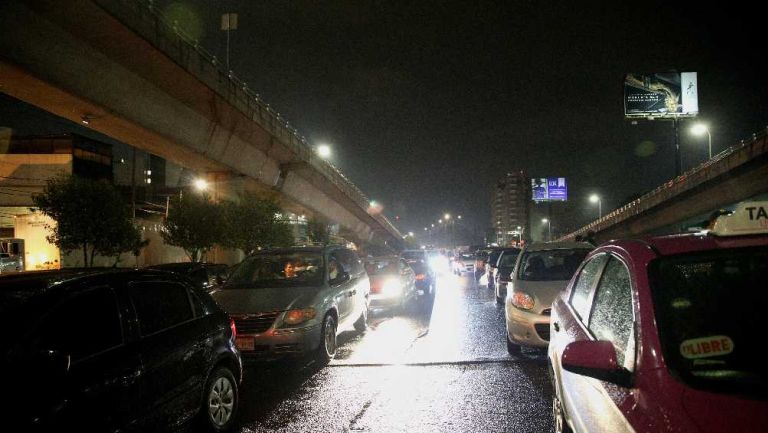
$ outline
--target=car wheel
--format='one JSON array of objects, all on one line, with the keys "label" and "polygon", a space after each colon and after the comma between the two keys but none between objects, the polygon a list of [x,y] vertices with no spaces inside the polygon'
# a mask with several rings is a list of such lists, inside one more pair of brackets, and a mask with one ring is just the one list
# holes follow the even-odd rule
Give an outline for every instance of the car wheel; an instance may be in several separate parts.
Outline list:
[{"label": "car wheel", "polygon": [[238,386],[233,374],[227,367],[217,367],[210,375],[205,387],[200,415],[205,427],[215,432],[225,432],[231,430],[234,424],[239,402]]},{"label": "car wheel", "polygon": [[368,307],[366,306],[357,321],[354,323],[354,327],[358,332],[362,333],[366,331],[368,326]]},{"label": "car wheel", "polygon": [[321,329],[321,340],[317,352],[317,359],[322,363],[328,363],[335,356],[336,350],[336,332],[337,326],[335,318],[332,314],[328,313],[325,317]]},{"label": "car wheel", "polygon": [[572,433],[572,431],[566,422],[561,403],[555,391],[552,398],[553,404],[553,416],[555,429],[555,433]]},{"label": "car wheel", "polygon": [[510,341],[508,334],[506,339],[507,345],[507,350],[510,356],[511,355],[516,356],[521,354],[521,346]]}]

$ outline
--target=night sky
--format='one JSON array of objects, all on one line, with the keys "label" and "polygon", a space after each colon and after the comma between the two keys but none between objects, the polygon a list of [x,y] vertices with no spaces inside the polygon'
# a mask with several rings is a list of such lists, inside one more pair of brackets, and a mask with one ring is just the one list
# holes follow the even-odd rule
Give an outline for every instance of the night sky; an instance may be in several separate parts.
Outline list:
[{"label": "night sky", "polygon": [[[552,229],[577,228],[596,216],[596,209],[586,200],[590,193],[602,194],[604,213],[674,176],[674,137],[671,122],[657,121],[633,125],[623,118],[623,75],[628,72],[654,73],[673,70],[698,72],[700,119],[710,123],[715,153],[768,126],[768,78],[765,17],[755,6],[740,6],[737,12],[722,6],[677,2],[536,2],[526,1],[472,2],[390,1],[231,1],[187,0],[154,2],[192,33],[198,34],[203,45],[224,60],[226,35],[218,28],[221,12],[238,12],[239,28],[231,34],[231,68],[313,143],[330,143],[334,153],[332,161],[373,199],[383,204],[385,214],[403,231],[420,232],[447,211],[465,216],[466,232],[475,234],[473,242],[480,240],[484,229],[490,226],[490,199],[493,182],[507,171],[524,169],[532,176],[567,176],[571,201],[558,207],[567,218],[554,219]],[[688,135],[689,122],[682,122],[681,143],[684,170],[706,159],[706,138]]]}]

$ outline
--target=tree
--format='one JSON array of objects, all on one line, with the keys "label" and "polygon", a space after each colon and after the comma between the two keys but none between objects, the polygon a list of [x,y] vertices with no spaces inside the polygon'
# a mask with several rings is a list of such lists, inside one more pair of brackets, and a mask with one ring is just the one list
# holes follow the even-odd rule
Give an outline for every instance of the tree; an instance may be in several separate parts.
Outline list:
[{"label": "tree", "polygon": [[56,221],[56,226],[46,226],[51,232],[47,239],[65,252],[82,248],[84,266],[92,266],[94,258],[97,253],[110,257],[119,256],[121,252],[134,251],[139,245],[143,246],[147,244],[141,241],[141,234],[133,225],[127,203],[117,189],[112,185],[104,181],[93,180],[70,175],[63,175],[48,180],[44,191],[40,194],[33,195],[32,199],[35,206],[40,212]]},{"label": "tree", "polygon": [[251,194],[243,194],[238,202],[226,202],[223,207],[224,209],[225,231],[222,245],[242,250],[245,254],[249,254],[261,248],[269,248],[293,245],[294,241],[293,231],[290,225],[281,217],[281,209],[275,200],[259,198]]},{"label": "tree", "polygon": [[182,247],[192,262],[202,261],[206,254],[217,242],[221,242],[224,231],[222,207],[214,203],[205,195],[190,193],[181,195],[171,200],[169,205],[168,214],[161,234],[165,242],[169,245]]},{"label": "tree", "polygon": [[148,239],[142,240],[140,232],[136,228],[130,221],[123,222],[122,227],[115,225],[114,244],[102,244],[97,241],[97,249],[102,255],[116,258],[113,266],[117,266],[120,260],[120,255],[124,252],[130,252],[137,258],[140,254],[142,249],[148,245],[150,241]]},{"label": "tree", "polygon": [[307,224],[307,232],[310,243],[311,242],[323,244],[328,244],[330,241],[330,234],[328,229],[328,225],[326,221],[318,217],[312,217]]}]

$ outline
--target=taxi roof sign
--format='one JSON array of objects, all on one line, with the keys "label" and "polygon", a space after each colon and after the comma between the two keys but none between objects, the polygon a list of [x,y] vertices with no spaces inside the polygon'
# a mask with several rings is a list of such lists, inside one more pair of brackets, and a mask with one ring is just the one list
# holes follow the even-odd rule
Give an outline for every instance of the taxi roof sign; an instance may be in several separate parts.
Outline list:
[{"label": "taxi roof sign", "polygon": [[710,233],[720,236],[732,236],[756,234],[768,234],[768,201],[741,202],[733,213],[719,216],[716,220]]}]

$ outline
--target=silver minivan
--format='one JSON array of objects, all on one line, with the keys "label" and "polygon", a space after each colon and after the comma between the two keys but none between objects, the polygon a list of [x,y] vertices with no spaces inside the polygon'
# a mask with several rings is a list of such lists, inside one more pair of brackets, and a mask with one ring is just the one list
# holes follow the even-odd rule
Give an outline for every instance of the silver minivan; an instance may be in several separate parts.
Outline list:
[{"label": "silver minivan", "polygon": [[336,336],[350,327],[362,332],[367,328],[370,284],[368,276],[361,261],[354,251],[340,246],[320,247],[302,247],[268,250],[251,255],[233,269],[225,285],[211,294],[214,298],[234,320],[237,329],[236,344],[245,358],[271,359],[286,356],[298,356],[314,353],[321,362],[328,362],[336,354]]},{"label": "silver minivan", "polygon": [[512,355],[520,354],[521,346],[540,347],[547,347],[549,342],[551,306],[556,296],[564,289],[574,273],[588,253],[595,248],[592,244],[584,242],[550,242],[546,243],[535,243],[525,247],[520,253],[508,284],[505,302],[505,311],[507,334],[507,350]]}]

